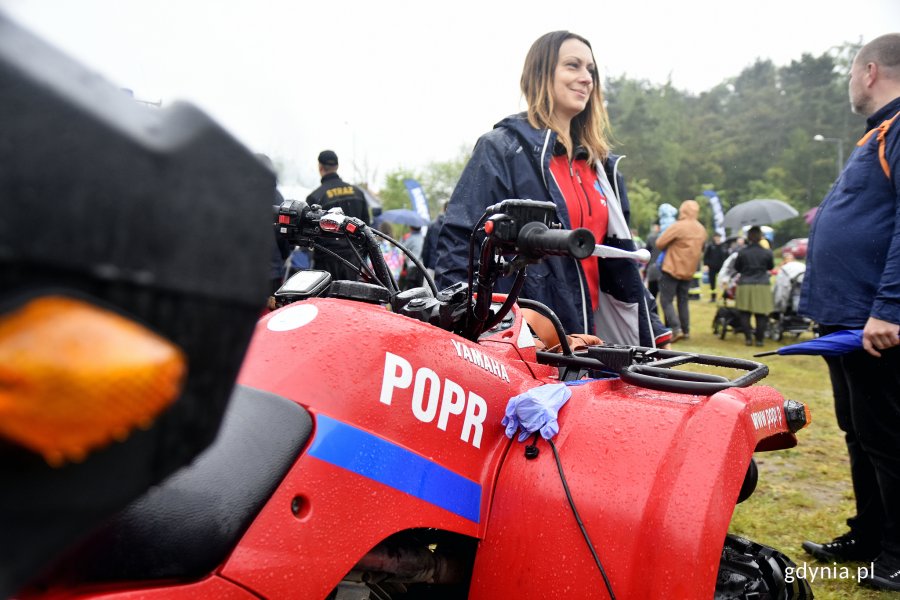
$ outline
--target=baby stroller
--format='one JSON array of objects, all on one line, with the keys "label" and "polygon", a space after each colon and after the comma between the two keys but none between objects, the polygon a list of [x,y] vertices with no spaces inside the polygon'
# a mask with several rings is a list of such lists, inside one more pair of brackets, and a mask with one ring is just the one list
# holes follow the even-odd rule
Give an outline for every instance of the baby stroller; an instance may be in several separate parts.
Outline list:
[{"label": "baby stroller", "polygon": [[786,333],[791,333],[797,338],[803,333],[811,330],[812,323],[810,319],[801,316],[797,313],[802,283],[805,272],[805,263],[793,261],[782,265],[775,279],[773,290],[773,300],[774,310],[770,315],[768,331],[769,337],[776,341],[780,341]]},{"label": "baby stroller", "polygon": [[735,300],[737,284],[740,276],[734,269],[733,264],[737,256],[736,252],[728,256],[720,269],[717,280],[717,285],[722,303],[718,308],[713,320],[713,334],[724,340],[729,330],[736,333],[742,331],[739,310],[729,305],[729,301]]},{"label": "baby stroller", "polygon": [[737,252],[733,252],[725,260],[718,274],[717,281],[717,288],[725,306],[728,306],[728,301],[735,299],[737,286],[740,275],[734,270],[734,263],[737,257]]}]

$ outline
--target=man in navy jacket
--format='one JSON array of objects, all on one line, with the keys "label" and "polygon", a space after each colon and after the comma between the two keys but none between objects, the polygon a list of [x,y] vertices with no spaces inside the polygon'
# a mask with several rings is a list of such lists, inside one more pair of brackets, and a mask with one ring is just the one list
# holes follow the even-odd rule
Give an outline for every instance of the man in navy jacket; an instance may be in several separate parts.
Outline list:
[{"label": "man in navy jacket", "polygon": [[799,310],[819,323],[824,334],[843,329],[863,329],[863,349],[827,360],[832,381],[838,424],[846,434],[857,513],[847,521],[851,531],[826,544],[804,541],[804,548],[822,561],[875,560],[874,576],[861,582],[882,589],[900,591],[900,116],[900,32],[878,37],[859,50],[850,72],[849,95],[853,111],[867,116],[867,133],[854,150],[833,187],[820,206],[810,233],[807,265]]}]

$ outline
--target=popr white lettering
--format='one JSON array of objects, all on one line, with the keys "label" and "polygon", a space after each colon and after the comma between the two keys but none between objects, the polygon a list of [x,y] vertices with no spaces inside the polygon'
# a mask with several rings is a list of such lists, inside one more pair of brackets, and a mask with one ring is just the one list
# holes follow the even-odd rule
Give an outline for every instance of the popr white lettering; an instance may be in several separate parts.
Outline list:
[{"label": "popr white lettering", "polygon": [[467,392],[457,383],[449,379],[443,379],[430,368],[422,367],[414,371],[411,363],[402,357],[386,351],[384,372],[379,402],[391,406],[398,390],[406,390],[412,387],[410,407],[415,418],[424,423],[432,423],[437,416],[436,426],[445,432],[452,421],[459,422],[451,417],[463,415],[460,439],[479,449],[483,433],[483,424],[487,415],[487,405],[485,400],[473,392]]}]

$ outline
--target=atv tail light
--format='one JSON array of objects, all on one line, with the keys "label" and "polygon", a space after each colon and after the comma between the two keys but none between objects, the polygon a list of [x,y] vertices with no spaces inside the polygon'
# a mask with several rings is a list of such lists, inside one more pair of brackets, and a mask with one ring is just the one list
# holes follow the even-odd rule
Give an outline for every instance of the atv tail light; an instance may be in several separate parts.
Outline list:
[{"label": "atv tail light", "polygon": [[784,410],[787,424],[790,431],[794,433],[808,425],[811,421],[811,416],[808,407],[803,403],[793,400],[787,399],[784,403]]},{"label": "atv tail light", "polygon": [[126,437],[137,427],[147,428],[155,417],[179,396],[186,369],[186,357],[175,345],[131,320],[83,301],[57,296],[49,296],[31,300],[20,308],[0,318],[0,436],[42,455],[49,464],[59,466],[68,461],[81,461],[89,451]]}]

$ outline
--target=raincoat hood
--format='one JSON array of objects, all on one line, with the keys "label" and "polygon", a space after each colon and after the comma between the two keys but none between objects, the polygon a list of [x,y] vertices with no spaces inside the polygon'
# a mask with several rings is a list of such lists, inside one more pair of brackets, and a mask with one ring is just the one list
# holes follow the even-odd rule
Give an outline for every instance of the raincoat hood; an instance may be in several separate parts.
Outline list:
[{"label": "raincoat hood", "polygon": [[679,220],[686,219],[697,219],[699,215],[699,204],[693,200],[685,200],[681,205],[679,210],[678,217]]},{"label": "raincoat hood", "polygon": [[[541,164],[544,162],[542,154],[546,154],[548,158],[553,155],[556,149],[557,139],[556,133],[548,129],[534,129],[528,121],[526,111],[505,117],[494,125],[494,129],[504,129],[514,134],[522,145],[523,149],[528,149],[537,156],[540,156]],[[615,179],[612,168],[622,156],[610,152],[607,157],[602,163],[612,184],[616,185]],[[673,206],[673,217],[675,210]]]}]

